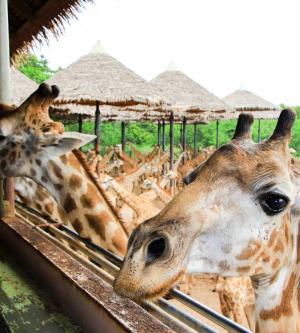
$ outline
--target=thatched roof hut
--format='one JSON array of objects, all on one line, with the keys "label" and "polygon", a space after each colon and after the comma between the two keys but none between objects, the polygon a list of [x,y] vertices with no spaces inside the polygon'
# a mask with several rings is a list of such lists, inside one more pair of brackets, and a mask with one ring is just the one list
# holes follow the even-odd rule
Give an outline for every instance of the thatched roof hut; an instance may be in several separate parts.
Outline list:
[{"label": "thatched roof hut", "polygon": [[125,107],[140,104],[158,106],[163,104],[164,100],[160,95],[160,91],[156,88],[152,86],[145,80],[129,69],[117,60],[105,52],[100,42],[98,42],[89,54],[82,57],[65,69],[55,74],[49,81],[50,84],[57,84],[61,90],[60,96],[57,100],[57,104],[72,104],[95,105],[97,101],[101,105],[112,105],[120,107]]},{"label": "thatched roof hut", "polygon": [[174,63],[171,63],[165,71],[150,81],[153,86],[158,88],[161,92],[168,100],[172,104],[172,108],[188,113],[192,113],[211,118],[226,118],[226,116],[229,112],[233,112],[232,108],[228,107],[224,102],[199,84],[177,69]]},{"label": "thatched roof hut", "polygon": [[262,98],[247,90],[237,90],[222,99],[224,102],[237,110],[239,115],[240,112],[252,112],[255,118],[263,119],[267,119],[278,118],[280,113],[280,109],[278,106],[271,103]]},{"label": "thatched roof hut", "polygon": [[11,103],[17,106],[27,99],[30,94],[37,89],[38,85],[37,84],[22,73],[16,69],[12,67],[11,70]]},{"label": "thatched roof hut", "polygon": [[33,41],[41,42],[46,39],[50,33],[59,36],[63,30],[63,23],[69,21],[71,17],[76,17],[77,14],[84,5],[89,2],[93,2],[93,0],[25,0],[18,1],[8,0],[9,25],[10,37],[10,48],[11,56],[29,47]]}]

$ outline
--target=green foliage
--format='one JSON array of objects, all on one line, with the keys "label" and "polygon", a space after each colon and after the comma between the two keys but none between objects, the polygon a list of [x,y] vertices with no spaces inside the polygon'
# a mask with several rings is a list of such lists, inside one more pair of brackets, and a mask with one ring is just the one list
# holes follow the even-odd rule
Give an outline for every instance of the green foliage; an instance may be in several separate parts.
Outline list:
[{"label": "green foliage", "polygon": [[41,58],[39,58],[35,55],[31,54],[26,54],[28,55],[24,55],[18,60],[17,67],[21,72],[31,79],[40,84],[41,83],[49,79],[56,71],[51,69],[49,66],[48,61],[44,56],[41,56]]},{"label": "green foliage", "polygon": [[[141,151],[146,152],[150,151],[157,141],[157,123],[132,123],[126,125],[126,141],[134,143]],[[120,144],[121,140],[121,123],[101,123],[101,151],[104,152],[107,147],[113,145]],[[207,125],[197,125],[197,148],[201,149],[204,147],[216,145],[216,121],[210,123]],[[219,144],[221,145],[226,143],[232,138],[236,124],[236,120],[223,120],[219,122]],[[294,108],[299,116],[293,128],[292,140],[290,146],[296,150],[296,155],[300,157],[300,106]],[[276,120],[261,120],[261,139],[263,140],[268,138],[272,133],[276,124]],[[187,143],[192,149],[194,140],[194,125],[187,125]],[[180,125],[176,124],[174,127],[174,141],[176,146],[178,147],[180,142]],[[85,122],[83,126],[83,133],[94,133],[94,122]],[[258,120],[255,120],[253,127],[253,140],[257,142],[258,138]],[[66,130],[73,131],[78,131],[78,124],[73,124],[71,125],[66,125]],[[167,124],[166,129],[166,144],[169,145],[169,127]],[[92,144],[89,144],[88,148],[92,148]]]}]

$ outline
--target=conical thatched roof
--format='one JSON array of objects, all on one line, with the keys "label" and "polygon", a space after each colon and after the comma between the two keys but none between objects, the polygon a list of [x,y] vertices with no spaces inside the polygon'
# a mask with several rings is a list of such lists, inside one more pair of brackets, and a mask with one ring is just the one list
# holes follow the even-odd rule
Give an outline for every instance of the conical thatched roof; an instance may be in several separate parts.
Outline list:
[{"label": "conical thatched roof", "polygon": [[69,21],[71,17],[76,17],[85,4],[89,2],[93,2],[93,0],[17,0],[8,0],[9,22],[10,42],[11,54],[14,55],[18,52],[28,48],[33,41],[37,41],[40,42],[46,39],[50,33],[54,34],[57,37],[63,30],[64,21],[65,22]]},{"label": "conical thatched roof", "polygon": [[280,108],[277,106],[269,102],[262,98],[247,90],[237,90],[223,98],[224,102],[236,109],[236,111],[241,112],[246,111],[253,112],[254,117],[259,118],[269,119],[278,117],[280,113]]},{"label": "conical thatched roof", "polygon": [[199,84],[177,69],[176,65],[172,62],[165,71],[150,81],[153,86],[159,88],[161,92],[168,100],[172,105],[176,109],[190,113],[194,113],[203,114],[207,113],[212,118],[217,117],[223,118],[229,111],[233,112],[233,110],[229,107],[220,99]]},{"label": "conical thatched roof", "polygon": [[30,95],[37,89],[38,85],[33,81],[29,79],[29,78],[19,71],[12,67],[11,70],[11,103],[17,106],[27,99],[29,95]]},{"label": "conical thatched roof", "polygon": [[55,84],[59,86],[61,91],[60,95],[57,101],[60,104],[68,104],[72,103],[76,104],[95,105],[96,101],[99,101],[100,105],[113,105],[122,107],[139,104],[148,105],[160,105],[163,101],[157,88],[151,86],[148,82],[126,67],[116,59],[104,52],[103,47],[98,42],[90,53],[84,56],[63,70],[54,75],[49,81],[50,84]]}]

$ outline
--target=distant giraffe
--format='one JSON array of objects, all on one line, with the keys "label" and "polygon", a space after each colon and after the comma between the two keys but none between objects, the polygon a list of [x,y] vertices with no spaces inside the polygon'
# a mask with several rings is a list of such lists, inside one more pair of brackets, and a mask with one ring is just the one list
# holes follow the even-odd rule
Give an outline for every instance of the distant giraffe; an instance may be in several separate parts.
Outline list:
[{"label": "distant giraffe", "polygon": [[106,198],[100,193],[96,185],[78,159],[73,153],[66,152],[81,145],[95,137],[74,133],[64,133],[62,124],[53,122],[48,115],[48,108],[58,94],[58,89],[54,86],[50,88],[46,85],[41,85],[33,95],[18,108],[14,110],[2,108],[0,115],[0,131],[1,135],[0,146],[0,176],[4,177],[11,176],[27,176],[46,188],[56,201],[61,203],[63,208],[74,228],[82,237],[89,238],[95,243],[101,245],[118,254],[124,254],[127,244],[128,237],[117,214]]},{"label": "distant giraffe", "polygon": [[275,130],[269,139],[257,144],[252,141],[251,127],[253,122],[253,116],[246,114],[240,114],[233,138],[229,143],[221,147],[212,154],[209,159],[196,168],[185,180],[188,185],[156,216],[140,225],[135,229],[122,266],[114,284],[115,290],[121,295],[140,300],[155,298],[163,294],[177,282],[185,271],[198,274],[209,273],[221,275],[225,277],[235,276],[250,277],[255,293],[255,332],[278,333],[300,333],[300,272],[299,229],[300,201],[299,196],[300,172],[294,164],[288,148],[292,127],[295,121],[295,113],[291,110],[283,110],[280,115]]}]

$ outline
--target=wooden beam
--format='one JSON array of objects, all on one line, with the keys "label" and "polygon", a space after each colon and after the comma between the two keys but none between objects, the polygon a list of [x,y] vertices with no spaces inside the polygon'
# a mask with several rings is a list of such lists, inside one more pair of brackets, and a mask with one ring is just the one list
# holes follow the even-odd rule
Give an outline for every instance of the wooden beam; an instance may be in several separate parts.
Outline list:
[{"label": "wooden beam", "polygon": [[165,133],[166,135],[165,130],[165,120],[163,120],[162,123],[162,150],[165,151],[166,149],[166,138]]},{"label": "wooden beam", "polygon": [[125,152],[126,144],[126,125],[124,121],[122,121],[121,124],[121,142],[122,152]]},{"label": "wooden beam", "polygon": [[173,170],[174,162],[174,116],[173,112],[171,112],[169,120],[170,122],[170,130],[169,134],[170,138],[170,170]]},{"label": "wooden beam", "polygon": [[194,123],[194,145],[193,149],[194,148],[193,154],[194,156],[192,157],[196,158],[197,154],[197,123]]},{"label": "wooden beam", "polygon": [[96,134],[95,142],[95,150],[96,154],[99,154],[100,150],[101,132],[101,117],[99,103],[97,100],[96,104],[95,117],[95,136]]},{"label": "wooden beam", "polygon": [[82,114],[79,114],[78,117],[78,132],[81,133],[82,133],[83,129],[83,125]]},{"label": "wooden beam", "polygon": [[162,122],[158,121],[157,130],[157,144],[160,148],[161,144],[161,123]]},{"label": "wooden beam", "polygon": [[261,140],[261,119],[258,119],[258,142],[262,141]]},{"label": "wooden beam", "polygon": [[216,123],[216,148],[219,148],[219,120],[217,120]]}]

